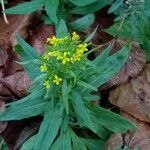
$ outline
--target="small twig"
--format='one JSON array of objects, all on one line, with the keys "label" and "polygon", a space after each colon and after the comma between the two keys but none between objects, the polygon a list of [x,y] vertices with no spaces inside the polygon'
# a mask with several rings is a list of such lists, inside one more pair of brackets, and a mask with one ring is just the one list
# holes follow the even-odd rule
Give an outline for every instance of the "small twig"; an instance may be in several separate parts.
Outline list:
[{"label": "small twig", "polygon": [[4,1],[5,0],[1,0],[1,2],[3,13],[4,20],[6,24],[9,24],[9,22],[6,15],[4,11],[5,10]]}]

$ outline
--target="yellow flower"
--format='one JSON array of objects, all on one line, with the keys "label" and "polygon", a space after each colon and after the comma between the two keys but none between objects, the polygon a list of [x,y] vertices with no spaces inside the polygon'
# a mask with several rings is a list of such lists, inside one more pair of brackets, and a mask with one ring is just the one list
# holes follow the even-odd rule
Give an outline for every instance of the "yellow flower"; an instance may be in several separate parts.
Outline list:
[{"label": "yellow flower", "polygon": [[75,32],[73,32],[72,35],[72,39],[73,41],[77,41],[80,40],[80,36]]},{"label": "yellow flower", "polygon": [[40,66],[41,73],[42,72],[44,72],[48,70],[48,68],[46,64],[44,64]]},{"label": "yellow flower", "polygon": [[51,38],[47,38],[47,43],[51,44],[52,45],[57,45],[59,41],[59,39],[58,39],[54,36]]},{"label": "yellow flower", "polygon": [[57,51],[53,51],[52,57],[53,56],[57,58],[57,60],[63,59],[62,58],[61,52]]},{"label": "yellow flower", "polygon": [[80,44],[77,46],[77,50],[82,50],[83,52],[88,50],[87,47],[88,46],[85,42],[85,44]]},{"label": "yellow flower", "polygon": [[59,85],[62,80],[62,78],[61,78],[56,75],[55,75],[53,80],[53,84],[54,83],[57,85]]},{"label": "yellow flower", "polygon": [[45,86],[47,89],[50,88],[50,84],[49,80],[45,80],[47,81],[44,81],[43,86]]},{"label": "yellow flower", "polygon": [[64,52],[62,59],[62,64],[65,64],[71,60],[67,57],[67,52]]},{"label": "yellow flower", "polygon": [[43,56],[43,60],[44,59],[48,61],[49,60],[49,56],[46,52]]}]

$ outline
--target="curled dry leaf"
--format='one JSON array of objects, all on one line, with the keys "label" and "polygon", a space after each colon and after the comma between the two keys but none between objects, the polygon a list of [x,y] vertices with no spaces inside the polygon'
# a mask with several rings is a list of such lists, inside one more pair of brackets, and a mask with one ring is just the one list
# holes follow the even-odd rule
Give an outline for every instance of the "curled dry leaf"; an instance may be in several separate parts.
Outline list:
[{"label": "curled dry leaf", "polygon": [[[0,81],[3,81],[4,85],[1,83],[0,82],[2,88],[0,88],[0,93],[4,93],[8,93],[8,91],[11,90],[9,93],[15,93],[18,97],[23,96],[24,96],[27,91],[27,87],[26,87],[28,84],[29,83],[23,72],[23,70],[22,66],[15,63],[15,62],[13,61],[18,59],[16,54],[15,53],[12,48],[16,43],[15,35],[18,34],[24,38],[27,38],[29,34],[28,35],[29,32],[28,31],[33,22],[36,24],[38,23],[40,14],[38,11],[37,13],[33,13],[26,15],[8,15],[9,25],[6,25],[3,19],[3,17],[4,16],[0,15],[0,20],[1,24],[0,29],[0,70],[1,77],[0,75]],[[9,83],[6,81],[4,80],[8,80],[10,82]],[[23,83],[27,81],[26,85]],[[19,74],[18,71],[21,71]],[[0,95],[1,97],[2,95],[0,94]],[[17,89],[16,87],[17,85]],[[24,85],[24,89],[23,87]]]},{"label": "curled dry leaf", "polygon": [[17,41],[16,43],[16,37],[15,39],[16,34],[18,34],[24,38],[27,38],[28,36],[28,30],[32,23],[36,24],[36,22],[40,19],[38,19],[40,15],[39,11],[38,13],[33,13],[25,15],[9,15],[7,16],[9,21],[9,25],[6,25],[1,14],[0,19],[1,24],[0,29],[0,47],[2,47],[2,49],[6,49],[10,46],[12,46],[16,45]]},{"label": "curled dry leaf", "polygon": [[122,147],[126,146],[130,148],[131,149],[137,148],[139,150],[149,150],[150,146],[150,126],[149,124],[138,120],[134,118],[130,115],[126,114],[128,113],[123,112],[122,115],[124,117],[128,119],[137,125],[138,129],[137,131],[133,132],[128,132],[124,134],[113,134],[107,142],[105,146],[105,150],[116,150],[116,148],[119,144]]},{"label": "curled dry leaf", "polygon": [[[104,90],[109,89],[113,87],[115,87],[119,85],[124,84],[128,82],[130,78],[134,78],[138,76],[138,75],[143,69],[145,65],[146,61],[146,59],[143,50],[138,47],[137,43],[133,43],[131,49],[127,62],[124,65],[118,74],[114,77],[109,82],[105,84],[103,88]],[[122,42],[124,41],[116,40],[112,40],[112,41],[108,43],[101,49],[95,54],[97,55],[101,53],[103,49],[104,49],[110,44],[112,44],[112,49],[111,54],[112,54],[124,47],[126,43]]]},{"label": "curled dry leaf", "polygon": [[9,88],[9,90],[10,90],[12,94],[16,95],[18,97],[22,97],[26,95],[27,93],[28,88],[30,83],[29,77],[27,75],[24,71],[19,71],[21,72],[17,72],[11,75],[6,77],[5,79],[4,77],[4,82],[2,83],[6,86],[5,87]]},{"label": "curled dry leaf", "polygon": [[55,33],[55,30],[53,25],[49,25],[41,24],[31,35],[29,39],[29,43],[36,49],[37,49],[39,53],[42,53],[43,52],[45,48],[46,40],[48,37],[52,37]]},{"label": "curled dry leaf", "polygon": [[150,65],[148,64],[147,64],[143,72],[136,78],[135,79],[131,79],[129,83],[125,85],[121,85],[115,89],[113,89],[110,93],[109,99],[111,103],[119,107],[124,111],[128,113],[142,121],[149,122],[150,124]]}]

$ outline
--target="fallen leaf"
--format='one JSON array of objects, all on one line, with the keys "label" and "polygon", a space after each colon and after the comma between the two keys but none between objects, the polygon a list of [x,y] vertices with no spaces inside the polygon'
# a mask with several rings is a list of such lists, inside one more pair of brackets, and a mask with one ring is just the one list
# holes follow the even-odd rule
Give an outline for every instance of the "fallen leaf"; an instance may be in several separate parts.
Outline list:
[{"label": "fallen leaf", "polygon": [[137,78],[133,79],[131,79],[129,83],[124,85],[121,85],[114,89],[110,91],[110,94],[109,99],[112,104],[122,108],[120,109],[128,113],[142,121],[149,122],[150,122],[150,65],[148,64],[147,64],[144,70]]},{"label": "fallen leaf", "polygon": [[150,126],[149,124],[138,120],[134,118],[130,115],[124,112],[122,114],[123,118],[124,117],[131,121],[137,125],[138,129],[137,131],[133,132],[128,131],[128,132],[123,134],[119,133],[118,134],[114,134],[110,137],[105,146],[105,150],[116,150],[116,148],[118,145],[122,147],[124,147],[126,146],[130,148],[131,149],[137,148],[139,150],[149,150],[150,146]]},{"label": "fallen leaf", "polygon": [[3,83],[5,86],[6,87],[10,90],[12,94],[13,94],[19,98],[20,97],[24,97],[27,93],[30,83],[29,77],[27,75],[24,71],[19,71],[21,72],[17,72],[11,75],[6,77],[3,79]]},{"label": "fallen leaf", "polygon": [[29,43],[36,49],[38,49],[36,50],[40,53],[44,52],[46,41],[46,39],[49,37],[53,37],[51,36],[55,35],[55,30],[53,25],[49,25],[41,24],[37,29],[33,31],[31,35],[30,34]]}]

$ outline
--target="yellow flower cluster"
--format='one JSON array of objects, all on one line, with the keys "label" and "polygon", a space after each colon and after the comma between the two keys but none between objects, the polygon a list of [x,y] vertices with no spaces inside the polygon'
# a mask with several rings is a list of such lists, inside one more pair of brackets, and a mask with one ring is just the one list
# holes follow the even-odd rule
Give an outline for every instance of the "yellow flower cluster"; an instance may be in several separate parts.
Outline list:
[{"label": "yellow flower cluster", "polygon": [[56,45],[60,43],[61,41],[61,39],[59,39],[54,36],[51,38],[47,38],[47,43],[52,45]]},{"label": "yellow flower cluster", "polygon": [[75,32],[73,32],[72,35],[72,39],[73,41],[77,41],[80,40],[80,36]]},{"label": "yellow flower cluster", "polygon": [[[54,84],[59,85],[62,80],[62,78],[61,78],[56,75],[55,75],[53,79],[53,83],[56,83]],[[46,79],[43,83],[43,86],[47,88],[47,89],[50,88],[50,79],[47,80]]]},{"label": "yellow flower cluster", "polygon": [[[50,67],[45,63],[42,65],[40,67],[41,72],[47,72],[47,76],[44,82],[43,81],[43,86],[47,87],[45,88],[50,88],[50,85],[53,83],[57,85],[61,84],[62,78],[55,74],[57,72],[62,72],[59,70],[57,70],[57,66],[54,64],[56,64],[59,66],[67,64],[67,65],[76,63],[74,62],[80,61],[84,54],[88,49],[87,48],[88,45],[85,43],[81,43],[80,38],[80,36],[75,32],[73,32],[71,37],[67,36],[63,38],[57,38],[54,36],[50,38],[47,38],[47,50],[42,56],[43,59],[49,63],[50,63],[52,67]],[[54,75],[53,77],[53,72],[55,72]],[[66,67],[68,66],[63,66]]]},{"label": "yellow flower cluster", "polygon": [[61,78],[56,75],[55,75],[53,80],[53,84],[54,83],[57,85],[59,85],[62,80],[62,78]]},{"label": "yellow flower cluster", "polygon": [[[70,48],[69,50],[66,48],[67,49],[63,51],[59,50],[54,50],[50,52],[44,54],[43,57],[44,59],[48,61],[51,58],[49,57],[54,57],[58,60],[61,60],[61,63],[64,64],[69,63],[69,62],[73,63],[77,61],[81,61],[80,60],[83,55],[86,50],[87,52],[87,46],[89,46],[85,43],[86,44],[81,44],[75,45],[75,46],[71,52]],[[54,46],[58,46],[60,44],[65,44],[65,42],[63,42],[68,40],[68,37],[62,38],[64,39],[60,38],[56,38],[54,35],[52,38],[48,38],[47,41],[49,43]],[[80,36],[75,32],[73,32],[72,35],[71,41],[69,42],[74,42],[74,41],[78,42],[80,40]],[[68,45],[66,45],[67,48]]]},{"label": "yellow flower cluster", "polygon": [[44,85],[47,89],[50,88],[50,81],[49,80],[45,80],[43,83],[43,87]]},{"label": "yellow flower cluster", "polygon": [[73,62],[77,61],[81,61],[80,60],[84,53],[85,52],[88,50],[87,47],[88,46],[85,42],[85,44],[80,44],[77,46],[75,54],[73,56],[73,60],[72,58]]},{"label": "yellow flower cluster", "polygon": [[41,65],[40,68],[41,72],[46,72],[48,69],[47,65],[45,64]]}]

